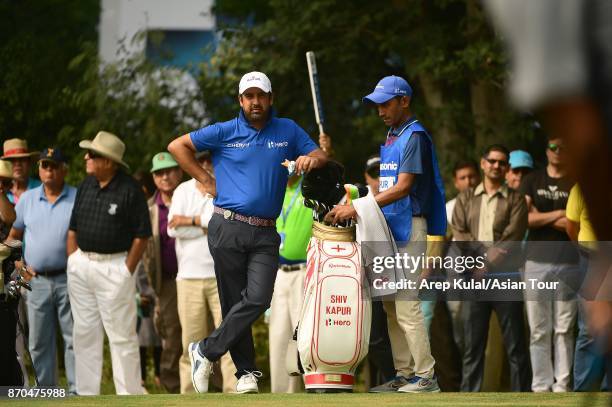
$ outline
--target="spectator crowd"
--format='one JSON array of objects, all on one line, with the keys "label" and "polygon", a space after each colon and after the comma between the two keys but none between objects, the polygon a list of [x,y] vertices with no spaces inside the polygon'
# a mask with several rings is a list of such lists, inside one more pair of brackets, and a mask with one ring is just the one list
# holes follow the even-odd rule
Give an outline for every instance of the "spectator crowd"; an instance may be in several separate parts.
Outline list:
[{"label": "spectator crowd", "polygon": [[[147,361],[154,360],[154,382],[172,393],[193,393],[188,345],[205,337],[222,324],[222,312],[207,231],[213,212],[213,199],[196,179],[188,179],[170,153],[161,151],[153,157],[150,170],[130,175],[130,168],[123,160],[126,147],[119,137],[101,130],[92,140],[81,140],[86,176],[78,188],[65,183],[69,161],[59,147],[47,146],[40,151],[31,151],[25,139],[5,140],[0,165],[0,232],[3,240],[23,240],[26,273],[32,287],[20,312],[29,325],[27,344],[39,386],[58,386],[58,372],[63,370],[71,394],[92,395],[101,393],[104,337],[108,338],[116,394],[143,394],[148,373]],[[580,298],[544,301],[425,301],[421,303],[439,377],[441,390],[473,392],[502,389],[486,385],[489,375],[506,375],[511,391],[557,392],[610,390],[610,378],[604,378],[604,360],[588,331],[586,310]],[[546,166],[537,169],[529,153],[492,144],[478,157],[470,157],[454,166],[452,185],[458,194],[446,204],[449,240],[490,242],[507,241],[579,241],[579,250],[566,252],[563,259],[552,258],[548,252],[527,249],[523,272],[545,277],[588,267],[588,256],[595,238],[579,187],[567,176],[564,141],[550,134],[546,148]],[[273,392],[296,392],[303,388],[301,381],[285,372],[286,348],[298,320],[312,215],[302,202],[300,176],[290,178],[277,228],[281,236],[280,261],[269,318],[271,387]],[[384,308],[374,302],[367,385],[378,391],[394,391],[391,383],[403,381],[394,369]],[[217,389],[231,393],[236,385],[235,367],[228,352],[217,365]],[[446,318],[456,363],[446,364],[448,349],[441,351],[435,344],[436,319]],[[373,195],[379,193],[380,159],[373,155],[365,165],[364,180]],[[202,168],[214,177],[211,155],[204,151],[195,156]],[[319,143],[325,151],[331,151],[331,138],[322,134]],[[63,368],[58,368],[57,336],[61,336]],[[507,359],[507,364],[491,361]]]}]

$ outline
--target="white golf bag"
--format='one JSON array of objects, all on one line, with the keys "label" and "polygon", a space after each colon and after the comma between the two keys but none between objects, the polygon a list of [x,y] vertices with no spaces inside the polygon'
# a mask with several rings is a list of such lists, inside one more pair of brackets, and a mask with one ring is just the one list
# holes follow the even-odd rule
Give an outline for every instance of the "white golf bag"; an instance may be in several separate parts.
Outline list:
[{"label": "white golf bag", "polygon": [[371,303],[365,298],[367,286],[363,284],[365,278],[361,262],[360,248],[355,239],[355,227],[340,228],[327,226],[315,221],[307,255],[307,272],[304,285],[304,299],[297,334],[297,349],[299,353],[299,360],[303,369],[305,387],[308,392],[351,392],[353,387],[355,370],[359,363],[367,354],[370,334],[371,314]]}]

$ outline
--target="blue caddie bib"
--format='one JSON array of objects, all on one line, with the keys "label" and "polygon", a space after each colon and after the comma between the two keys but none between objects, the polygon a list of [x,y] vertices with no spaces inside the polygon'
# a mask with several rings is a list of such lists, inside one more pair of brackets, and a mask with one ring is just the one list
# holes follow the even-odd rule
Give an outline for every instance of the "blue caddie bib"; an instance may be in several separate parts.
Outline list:
[{"label": "blue caddie bib", "polygon": [[[388,146],[382,145],[380,151],[381,162],[380,167],[379,191],[382,192],[392,187],[397,183],[402,155],[410,138],[414,132],[423,132],[427,138],[432,156],[432,163],[434,174],[433,180],[434,184],[434,195],[431,200],[432,206],[429,211],[427,218],[428,234],[433,235],[445,235],[447,223],[446,217],[444,188],[438,165],[437,158],[431,137],[417,119],[406,125],[400,132],[396,141]],[[399,242],[408,242],[410,239],[412,223],[412,208],[410,195],[381,208],[391,230],[395,240]]]}]

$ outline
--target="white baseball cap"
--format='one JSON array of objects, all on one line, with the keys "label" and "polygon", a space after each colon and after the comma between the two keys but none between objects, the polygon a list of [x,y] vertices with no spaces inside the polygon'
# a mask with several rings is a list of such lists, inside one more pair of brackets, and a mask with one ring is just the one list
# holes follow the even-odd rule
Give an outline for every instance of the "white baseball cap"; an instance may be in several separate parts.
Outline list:
[{"label": "white baseball cap", "polygon": [[240,95],[245,91],[250,88],[255,87],[260,89],[267,93],[272,92],[272,88],[271,83],[269,79],[265,74],[261,72],[254,71],[244,75],[241,79],[239,85],[239,93]]}]

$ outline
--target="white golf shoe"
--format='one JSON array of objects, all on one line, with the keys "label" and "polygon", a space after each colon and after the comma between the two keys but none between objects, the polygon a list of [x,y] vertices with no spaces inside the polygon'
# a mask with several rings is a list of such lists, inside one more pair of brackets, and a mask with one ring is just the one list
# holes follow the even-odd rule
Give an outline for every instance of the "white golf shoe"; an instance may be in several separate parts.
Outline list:
[{"label": "white golf shoe", "polygon": [[207,393],[209,385],[209,378],[212,372],[213,367],[213,363],[204,356],[200,355],[197,342],[193,342],[189,344],[188,351],[191,363],[191,377],[193,386],[196,392],[201,393]]},{"label": "white golf shoe", "polygon": [[239,378],[236,387],[236,393],[244,394],[247,393],[258,393],[257,379],[261,377],[262,373],[258,371],[253,371],[243,375]]}]

